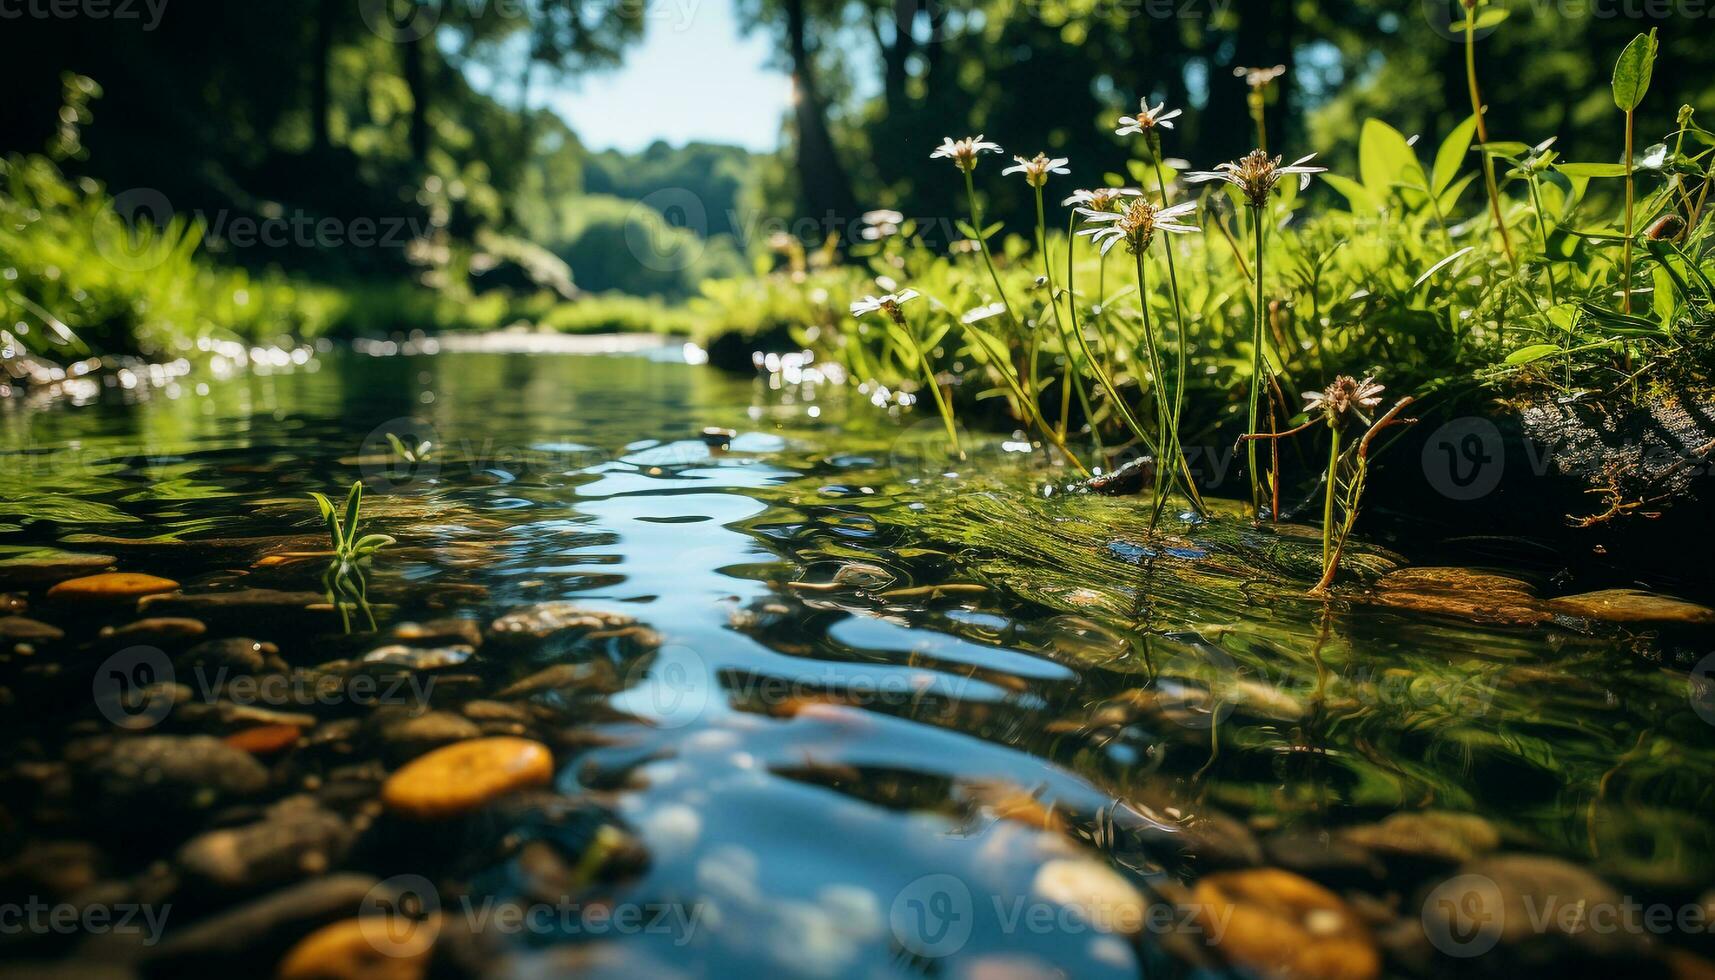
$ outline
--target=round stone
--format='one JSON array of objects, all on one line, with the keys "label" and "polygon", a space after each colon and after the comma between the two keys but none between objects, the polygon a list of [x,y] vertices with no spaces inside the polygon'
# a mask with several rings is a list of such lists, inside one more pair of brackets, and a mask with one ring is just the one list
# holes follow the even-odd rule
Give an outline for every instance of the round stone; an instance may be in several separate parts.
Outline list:
[{"label": "round stone", "polygon": [[501,736],[473,739],[436,749],[410,762],[389,777],[381,794],[388,809],[408,817],[427,819],[448,817],[470,812],[499,797],[517,790],[547,784],[552,778],[552,755],[547,747],[536,741],[517,737]]},{"label": "round stone", "polygon": [[1212,874],[1200,880],[1194,888],[1193,903],[1203,928],[1230,962],[1266,977],[1317,977],[1332,980],[1372,980],[1380,974],[1380,958],[1367,929],[1344,901],[1320,885],[1287,871],[1269,868]]},{"label": "round stone", "polygon": [[177,590],[180,584],[170,579],[141,573],[125,572],[111,572],[70,579],[52,586],[46,594],[51,598],[65,600],[108,600],[134,598]]}]

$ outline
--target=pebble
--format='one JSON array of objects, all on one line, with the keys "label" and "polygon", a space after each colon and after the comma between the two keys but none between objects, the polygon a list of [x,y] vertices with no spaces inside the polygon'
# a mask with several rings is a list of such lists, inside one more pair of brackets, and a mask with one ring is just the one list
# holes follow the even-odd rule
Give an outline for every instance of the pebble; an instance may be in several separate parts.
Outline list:
[{"label": "pebble", "polygon": [[1132,934],[1140,933],[1146,920],[1146,901],[1134,886],[1105,863],[1085,858],[1061,858],[1048,861],[1039,868],[1033,880],[1032,891],[1040,898],[1078,910],[1083,920],[1106,932]]},{"label": "pebble", "polygon": [[109,568],[117,563],[117,557],[107,555],[51,550],[29,556],[0,559],[0,582],[19,585],[36,585],[63,580]]},{"label": "pebble", "polygon": [[0,646],[21,643],[30,644],[52,642],[64,638],[64,632],[53,625],[24,617],[15,616],[0,616]]},{"label": "pebble", "polygon": [[179,590],[179,583],[169,579],[141,573],[111,572],[69,579],[55,584],[46,593],[49,598],[66,601],[100,601],[136,598]]},{"label": "pebble", "polygon": [[658,645],[658,639],[651,643],[652,633],[637,625],[635,618],[621,614],[596,610],[570,602],[554,601],[519,608],[502,615],[490,624],[489,633],[496,638],[527,639],[543,639],[569,629],[602,634],[630,629],[646,645]]},{"label": "pebble", "polygon": [[291,748],[297,744],[302,732],[299,726],[290,724],[266,724],[248,728],[228,735],[222,740],[228,745],[258,756],[273,755]]},{"label": "pebble", "polygon": [[1610,589],[1546,600],[1546,606],[1557,613],[1608,622],[1701,625],[1715,624],[1715,609],[1685,601],[1632,589]]},{"label": "pebble", "polygon": [[404,761],[449,744],[479,737],[482,733],[476,724],[461,715],[443,711],[429,711],[412,715],[404,712],[378,714],[375,724],[388,756],[395,761]]},{"label": "pebble", "polygon": [[553,665],[507,686],[493,696],[498,699],[520,698],[543,692],[563,690],[609,692],[617,690],[619,679],[611,663],[605,660],[595,660],[582,663],[565,663]]},{"label": "pebble", "polygon": [[[138,735],[91,739],[68,749],[68,755],[86,759],[92,799],[99,805],[131,821],[141,814],[148,814],[154,824],[156,816],[200,809],[260,793],[269,783],[268,771],[252,756],[207,735]],[[163,814],[152,813],[150,807],[162,807]]]},{"label": "pebble", "polygon": [[1443,811],[1394,813],[1377,823],[1347,828],[1337,833],[1340,840],[1362,847],[1383,857],[1399,857],[1449,865],[1457,865],[1494,850],[1500,845],[1500,834],[1489,821],[1478,815]]},{"label": "pebble", "polygon": [[414,760],[390,776],[382,790],[383,801],[392,812],[419,819],[443,818],[470,812],[499,797],[516,790],[548,784],[553,774],[553,758],[546,745],[526,739],[501,736],[474,739],[439,748]]},{"label": "pebble", "polygon": [[170,928],[166,939],[146,952],[150,960],[178,965],[181,976],[193,964],[206,970],[216,964],[249,965],[240,975],[255,975],[258,960],[268,961],[269,952],[281,950],[314,929],[351,914],[367,899],[375,899],[380,882],[372,876],[355,873],[335,873],[291,886],[209,916],[181,929]]},{"label": "pebble", "polygon": [[1422,567],[1401,569],[1384,576],[1363,598],[1374,604],[1445,616],[1479,623],[1499,625],[1527,625],[1545,622],[1553,615],[1535,596],[1533,587],[1522,580],[1455,567]]},{"label": "pebble", "polygon": [[207,633],[207,626],[199,620],[186,617],[151,617],[118,627],[103,627],[101,637],[124,642],[150,642],[159,643],[197,639]]},{"label": "pebble", "polygon": [[299,941],[283,958],[275,975],[278,980],[422,980],[427,974],[436,936],[440,928],[440,913],[432,913],[421,920],[389,915],[347,919],[322,927]]},{"label": "pebble", "polygon": [[400,667],[411,670],[428,671],[464,664],[475,652],[471,645],[457,645],[429,648],[412,647],[401,644],[392,644],[371,651],[363,656],[361,662],[365,664]]},{"label": "pebble", "polygon": [[284,672],[289,666],[278,656],[278,648],[270,643],[264,643],[245,637],[236,637],[203,642],[192,647],[179,658],[178,667],[190,670],[200,668],[249,675],[271,672]]},{"label": "pebble", "polygon": [[284,884],[322,873],[346,856],[355,835],[342,818],[320,807],[311,796],[290,797],[270,807],[261,821],[240,827],[210,831],[192,839],[181,848],[176,858],[189,880],[225,891],[247,891]]},{"label": "pebble", "polygon": [[481,626],[476,620],[464,618],[440,618],[419,623],[407,622],[398,624],[389,631],[388,638],[401,643],[411,645],[460,645],[475,648],[480,647],[483,639]]},{"label": "pebble", "polygon": [[[1484,955],[1491,972],[1505,971],[1515,975],[1551,975],[1568,971],[1581,975],[1625,975],[1619,965],[1647,955],[1650,944],[1645,934],[1620,928],[1593,928],[1599,921],[1586,916],[1590,909],[1602,909],[1604,914],[1617,916],[1625,899],[1616,889],[1585,869],[1558,858],[1527,854],[1500,854],[1461,865],[1454,876],[1427,894],[1421,905],[1425,932],[1468,939],[1472,922],[1487,923],[1498,931],[1495,948]],[[1593,965],[1604,960],[1610,967],[1603,969]]]},{"label": "pebble", "polygon": [[1191,898],[1201,923],[1222,954],[1234,964],[1266,977],[1317,978],[1325,980],[1371,980],[1380,974],[1380,957],[1367,929],[1348,905],[1332,892],[1291,872],[1270,868],[1215,873],[1197,881]]}]

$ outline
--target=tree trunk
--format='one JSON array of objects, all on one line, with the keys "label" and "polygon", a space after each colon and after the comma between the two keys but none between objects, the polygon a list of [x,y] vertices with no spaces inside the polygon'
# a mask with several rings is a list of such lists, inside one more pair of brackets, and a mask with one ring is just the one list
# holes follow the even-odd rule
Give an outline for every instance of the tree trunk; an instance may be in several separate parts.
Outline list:
[{"label": "tree trunk", "polygon": [[320,0],[315,27],[311,107],[314,150],[319,154],[331,147],[330,123],[331,103],[331,67],[335,19],[340,6],[339,0]]},{"label": "tree trunk", "polygon": [[835,228],[843,233],[846,226],[857,219],[857,205],[846,170],[842,164],[828,128],[825,103],[815,80],[813,63],[806,39],[807,30],[804,0],[784,0],[788,46],[796,97],[795,116],[797,135],[796,158],[801,202],[806,216],[819,221],[832,216],[836,223]]},{"label": "tree trunk", "polygon": [[407,40],[403,43],[403,74],[412,98],[412,103],[409,118],[409,143],[412,160],[420,165],[426,164],[430,138],[427,116],[429,94],[428,89],[428,44],[432,43],[433,35],[432,30],[426,37]]},{"label": "tree trunk", "polygon": [[888,119],[897,119],[905,107],[908,76],[908,60],[917,47],[913,30],[918,14],[923,7],[914,0],[894,0],[893,9],[894,39],[892,44],[883,46],[884,96]]}]

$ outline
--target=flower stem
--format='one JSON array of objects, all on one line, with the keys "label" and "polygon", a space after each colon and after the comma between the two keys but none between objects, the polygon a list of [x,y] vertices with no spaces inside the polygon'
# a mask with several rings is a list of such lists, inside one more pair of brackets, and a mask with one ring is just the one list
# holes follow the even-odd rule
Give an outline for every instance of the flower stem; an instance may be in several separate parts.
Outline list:
[{"label": "flower stem", "polygon": [[1037,246],[1041,258],[1045,282],[1048,290],[1049,300],[1061,340],[1062,351],[1065,359],[1065,367],[1063,372],[1060,414],[1060,432],[1063,438],[1068,430],[1072,389],[1077,381],[1065,319],[1061,316],[1059,299],[1056,292],[1046,238],[1046,226],[1042,186],[1035,186],[1035,202],[1037,221]]},{"label": "flower stem", "polygon": [[910,340],[914,352],[945,427],[953,453],[960,461],[965,458],[958,439],[953,413],[941,390],[933,368],[915,333],[908,324],[901,322],[900,326]]},{"label": "flower stem", "polygon": [[[1264,319],[1266,315],[1264,304],[1264,248],[1265,208],[1253,208],[1253,234],[1255,257],[1255,289],[1252,343],[1253,352],[1248,403],[1247,434],[1258,435],[1258,406],[1263,366]],[[1254,517],[1260,521],[1262,507],[1257,468],[1256,444],[1254,440],[1247,444],[1247,466]]]},{"label": "flower stem", "polygon": [[[1177,368],[1170,430],[1172,435],[1170,455],[1182,467],[1186,494],[1198,514],[1206,514],[1206,509],[1189,471],[1188,461],[1184,457],[1180,436],[1180,426],[1188,376],[1187,366],[1188,330],[1182,309],[1171,240],[1167,238],[1162,242],[1166,260],[1177,334]],[[1152,132],[1150,142],[1161,205],[1165,209],[1168,205],[1167,191],[1161,157],[1159,136]]]},{"label": "flower stem", "polygon": [[1152,522],[1160,513],[1165,492],[1170,492],[1178,466],[1166,456],[1171,444],[1168,428],[1168,401],[1164,393],[1164,378],[1152,318],[1149,311],[1149,299],[1144,251],[1140,249],[1134,254],[1143,326],[1143,333],[1151,374],[1151,390],[1156,408],[1157,432],[1157,461]]},{"label": "flower stem", "polygon": [[[971,216],[972,230],[976,236],[980,251],[1002,304],[1015,331],[1022,330],[1022,323],[1015,314],[1009,298],[999,276],[983,231],[981,214],[974,189],[974,182],[970,169],[963,172],[968,204]],[[1034,402],[1034,378],[1030,378],[1030,383],[1025,385],[1027,393],[1031,398],[1030,411],[1040,417]]]},{"label": "flower stem", "polygon": [[1481,162],[1492,220],[1501,237],[1503,248],[1511,264],[1516,268],[1516,259],[1507,229],[1502,216],[1491,154],[1487,147],[1489,140],[1482,101],[1477,79],[1475,57],[1475,0],[1466,0],[1465,39],[1465,56],[1468,88],[1479,140],[1484,147],[1481,152]]},{"label": "flower stem", "polygon": [[1331,578],[1328,567],[1333,551],[1333,527],[1334,505],[1338,480],[1338,471],[1340,447],[1340,431],[1338,425],[1330,423],[1329,427],[1331,435],[1331,439],[1322,533],[1324,579]]},{"label": "flower stem", "polygon": [[1634,110],[1626,110],[1624,155],[1625,175],[1625,213],[1624,217],[1625,239],[1623,246],[1623,290],[1622,295],[1623,313],[1632,313],[1633,254],[1635,181],[1633,169],[1634,137]]}]

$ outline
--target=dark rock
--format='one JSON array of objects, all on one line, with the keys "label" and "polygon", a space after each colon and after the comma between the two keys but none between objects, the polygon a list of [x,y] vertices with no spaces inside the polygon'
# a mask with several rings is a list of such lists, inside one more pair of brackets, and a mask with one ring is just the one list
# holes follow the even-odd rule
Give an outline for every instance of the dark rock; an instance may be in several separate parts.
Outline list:
[{"label": "dark rock", "polygon": [[[250,755],[211,736],[141,735],[88,739],[68,747],[67,760],[81,765],[94,806],[123,821],[120,828],[178,830],[169,820],[239,798],[253,796],[268,787],[268,770]],[[151,814],[150,821],[137,821],[138,814]]]},{"label": "dark rock", "polygon": [[177,859],[188,881],[225,891],[249,891],[283,884],[325,872],[343,859],[353,841],[353,831],[341,817],[320,807],[313,797],[297,796],[282,801],[268,809],[262,820],[242,827],[210,831],[190,840],[180,849]]},{"label": "dark rock", "polygon": [[480,728],[467,718],[450,712],[432,711],[415,714],[402,711],[376,714],[374,725],[390,759],[396,763],[403,762],[439,747],[456,742],[478,737],[482,734]]},{"label": "dark rock", "polygon": [[21,616],[0,616],[0,648],[18,644],[45,644],[64,638],[64,632],[55,626]]},{"label": "dark rock", "polygon": [[398,896],[386,895],[375,877],[352,873],[338,873],[289,887],[203,919],[188,926],[171,930],[164,941],[144,952],[149,963],[182,975],[188,970],[213,970],[222,966],[243,967],[241,974],[252,974],[256,963],[273,964],[288,946],[316,928],[357,914],[367,898],[396,902]]},{"label": "dark rock", "polygon": [[215,675],[220,673],[250,675],[266,672],[282,672],[288,668],[278,655],[278,648],[271,644],[243,637],[207,641],[190,648],[179,658],[178,667],[187,671],[203,670]]}]

